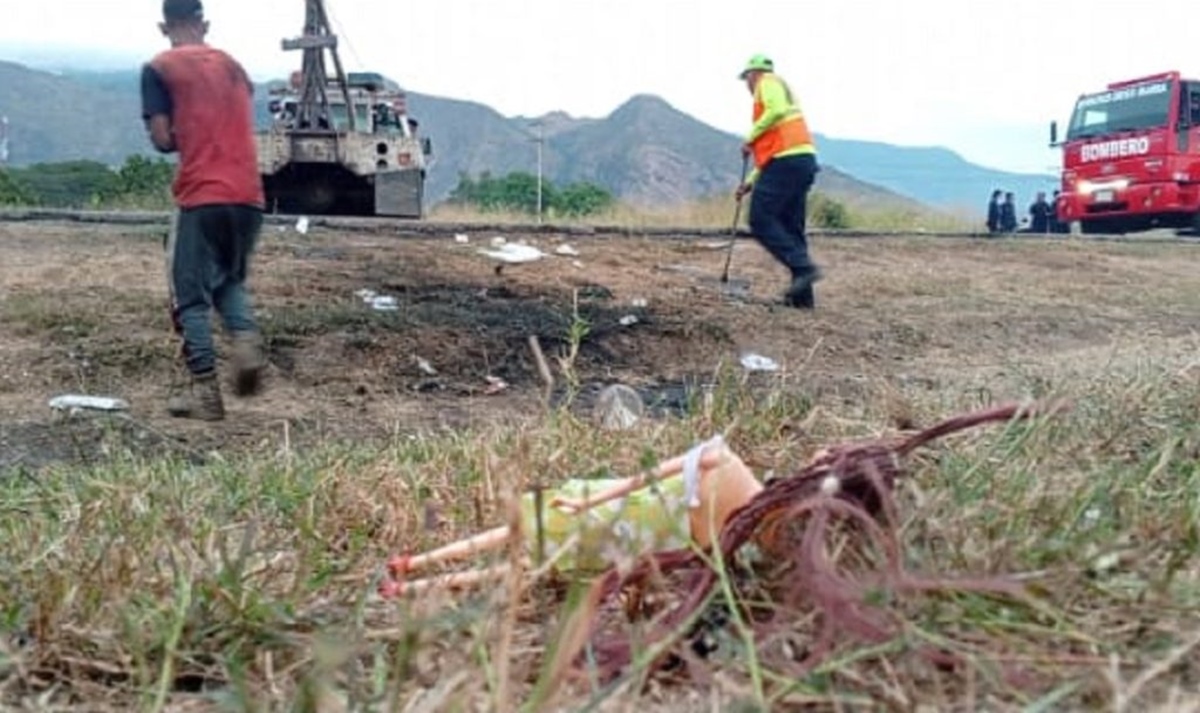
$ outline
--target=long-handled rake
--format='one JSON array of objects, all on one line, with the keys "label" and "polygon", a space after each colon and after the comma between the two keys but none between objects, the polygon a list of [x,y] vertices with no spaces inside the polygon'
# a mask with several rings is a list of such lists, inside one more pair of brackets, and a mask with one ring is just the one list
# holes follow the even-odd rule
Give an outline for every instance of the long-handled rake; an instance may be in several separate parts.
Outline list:
[{"label": "long-handled rake", "polygon": [[[739,195],[736,200],[736,203],[732,225],[729,245],[720,281],[723,285],[729,282],[729,272],[733,253],[737,237],[737,232],[740,216],[743,196]],[[739,181],[739,187],[744,184],[748,169],[750,155],[743,153],[742,160],[741,177]]]}]

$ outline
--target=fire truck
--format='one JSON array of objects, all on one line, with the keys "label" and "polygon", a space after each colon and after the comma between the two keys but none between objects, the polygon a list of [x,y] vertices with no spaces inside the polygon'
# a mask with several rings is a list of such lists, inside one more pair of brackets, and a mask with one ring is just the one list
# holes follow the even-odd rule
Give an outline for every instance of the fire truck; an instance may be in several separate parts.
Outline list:
[{"label": "fire truck", "polygon": [[1076,101],[1063,141],[1059,142],[1057,121],[1050,124],[1050,146],[1062,148],[1061,194],[1055,206],[1060,222],[1078,223],[1083,234],[1121,234],[1160,228],[1200,231],[1200,80],[1185,79],[1178,71],[1172,71],[1109,84],[1104,91],[1081,95]]}]

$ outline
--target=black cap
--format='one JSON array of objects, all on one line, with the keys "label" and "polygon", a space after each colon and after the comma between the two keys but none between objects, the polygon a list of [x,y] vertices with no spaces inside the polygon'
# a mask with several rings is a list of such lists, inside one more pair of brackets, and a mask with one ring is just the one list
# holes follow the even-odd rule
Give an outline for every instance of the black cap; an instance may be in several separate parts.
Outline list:
[{"label": "black cap", "polygon": [[201,0],[164,0],[163,5],[163,14],[164,20],[169,22],[174,21],[199,20],[203,20],[203,8]]}]

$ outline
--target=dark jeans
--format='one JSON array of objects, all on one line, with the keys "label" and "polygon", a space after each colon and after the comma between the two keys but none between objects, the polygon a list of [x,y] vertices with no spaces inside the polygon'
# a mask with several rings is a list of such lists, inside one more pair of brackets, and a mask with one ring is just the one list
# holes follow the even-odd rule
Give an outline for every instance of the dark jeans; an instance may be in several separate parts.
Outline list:
[{"label": "dark jeans", "polygon": [[228,333],[257,332],[245,287],[250,257],[255,249],[263,221],[263,212],[254,206],[234,205],[209,205],[179,211],[166,245],[168,277],[172,300],[172,316],[176,332],[182,337],[184,355],[189,371],[195,375],[214,371],[216,362],[210,318],[211,310],[215,307]]},{"label": "dark jeans", "polygon": [[763,247],[781,263],[790,269],[793,278],[810,274],[815,268],[809,257],[805,231],[807,196],[814,183],[819,168],[814,154],[799,154],[770,160],[762,170],[753,188],[749,217],[749,224],[752,232]]}]

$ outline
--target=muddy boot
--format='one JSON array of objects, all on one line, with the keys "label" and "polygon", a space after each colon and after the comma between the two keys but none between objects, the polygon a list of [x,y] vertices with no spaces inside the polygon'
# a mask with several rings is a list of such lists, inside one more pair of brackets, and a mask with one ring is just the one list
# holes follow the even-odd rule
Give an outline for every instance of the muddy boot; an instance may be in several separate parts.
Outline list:
[{"label": "muddy boot", "polygon": [[262,372],[266,365],[266,361],[261,335],[256,332],[242,332],[233,335],[233,353],[232,358],[234,371],[233,386],[235,394],[239,396],[247,396],[259,393],[262,385]]},{"label": "muddy boot", "polygon": [[792,293],[784,298],[784,304],[789,307],[793,308],[811,310],[815,310],[815,293],[811,284],[805,288],[796,293]]},{"label": "muddy boot", "polygon": [[818,267],[814,266],[808,270],[794,276],[791,284],[784,294],[783,300],[786,305],[804,309],[814,309],[815,303],[813,285],[822,279],[822,274]]},{"label": "muddy boot", "polygon": [[211,421],[222,420],[225,415],[219,382],[215,371],[204,375],[193,376],[190,383],[184,387],[182,392],[173,394],[169,397],[167,406],[169,414],[175,417]]}]

